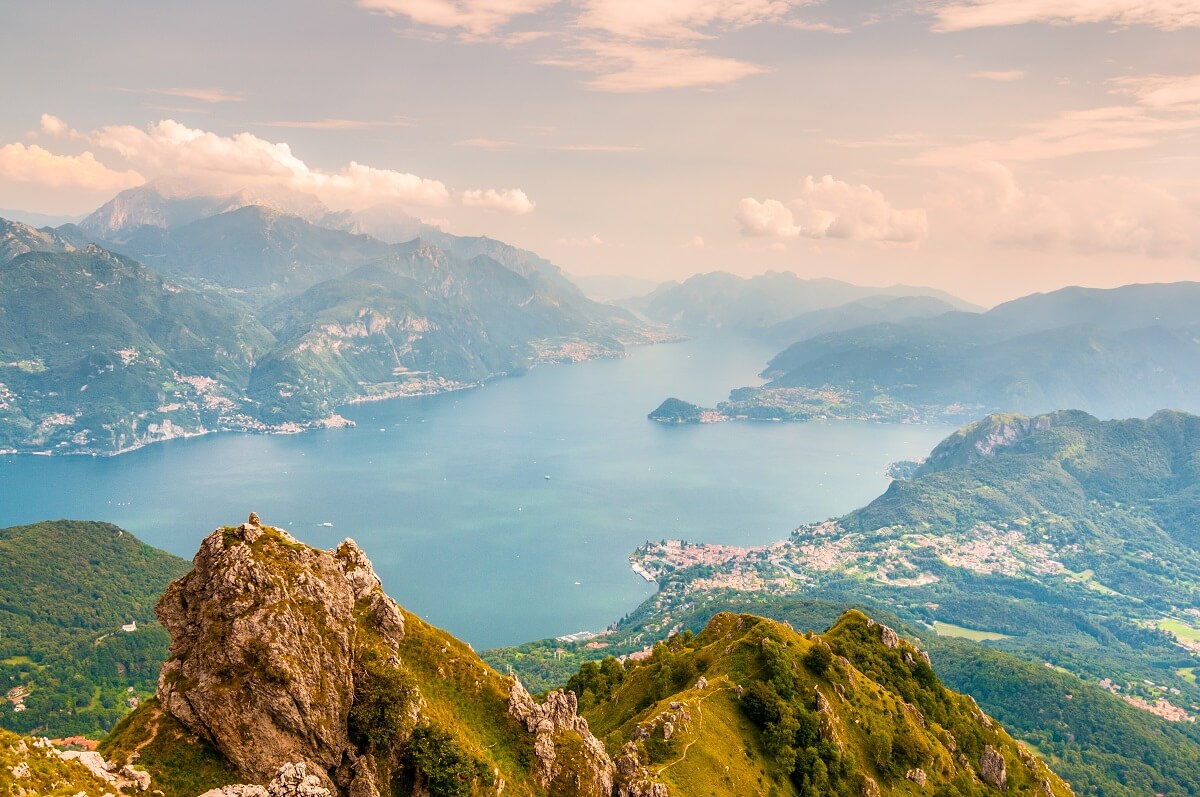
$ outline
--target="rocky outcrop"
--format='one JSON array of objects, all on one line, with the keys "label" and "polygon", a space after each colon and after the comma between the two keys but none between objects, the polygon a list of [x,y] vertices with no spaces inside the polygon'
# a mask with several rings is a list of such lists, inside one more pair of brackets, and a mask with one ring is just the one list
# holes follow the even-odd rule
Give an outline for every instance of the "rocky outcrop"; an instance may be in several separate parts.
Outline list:
[{"label": "rocky outcrop", "polygon": [[668,790],[665,784],[653,780],[649,769],[642,762],[637,745],[633,742],[627,742],[615,760],[616,780],[616,797],[668,797]]},{"label": "rocky outcrop", "polygon": [[395,604],[384,593],[368,559],[351,539],[329,553],[301,545],[284,531],[260,525],[256,515],[239,527],[218,529],[203,541],[190,573],[170,585],[155,611],[172,638],[170,656],[161,673],[157,694],[164,708],[192,732],[211,742],[244,776],[263,783],[277,775],[281,763],[301,761],[325,787],[352,788],[360,752],[349,736],[347,721],[360,674],[355,649],[369,639],[386,649],[395,647],[404,637],[404,620]]},{"label": "rocky outcrop", "polygon": [[[535,734],[534,752],[536,773],[539,784],[552,793],[558,791],[558,782],[566,773],[573,780],[574,794],[607,797],[612,793],[615,768],[602,743],[591,733],[586,719],[578,715],[577,697],[573,692],[556,690],[549,693],[544,703],[536,703],[518,680],[514,679],[508,701],[508,712],[530,732]],[[569,774],[558,763],[559,747],[564,745],[576,746],[583,760],[581,766],[574,766]]]},{"label": "rocky outcrop", "polygon": [[234,784],[205,792],[199,797],[331,797],[330,791],[323,786],[320,778],[307,772],[307,765],[303,762],[286,763],[278,769],[276,775],[266,787],[255,784]]},{"label": "rocky outcrop", "polygon": [[1006,763],[1002,753],[991,745],[986,745],[980,761],[980,778],[998,789],[1004,789],[1007,781]]}]

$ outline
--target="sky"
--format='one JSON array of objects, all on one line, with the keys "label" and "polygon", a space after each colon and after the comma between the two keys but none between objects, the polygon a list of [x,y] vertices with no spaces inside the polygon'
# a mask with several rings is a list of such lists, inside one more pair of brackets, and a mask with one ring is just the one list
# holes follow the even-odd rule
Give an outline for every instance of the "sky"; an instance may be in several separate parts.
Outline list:
[{"label": "sky", "polygon": [[1200,279],[1200,0],[573,0],[210,0],[198,4],[151,0],[12,0],[0,14],[0,207],[67,216],[88,213],[121,190],[168,177],[213,192],[278,186],[313,194],[334,209],[388,205],[459,234],[484,234],[537,251],[575,275],[622,274],[663,281],[715,269],[750,275],[772,269],[878,285],[900,283],[936,286],[983,305],[1071,284],[1107,287],[1133,282]]}]

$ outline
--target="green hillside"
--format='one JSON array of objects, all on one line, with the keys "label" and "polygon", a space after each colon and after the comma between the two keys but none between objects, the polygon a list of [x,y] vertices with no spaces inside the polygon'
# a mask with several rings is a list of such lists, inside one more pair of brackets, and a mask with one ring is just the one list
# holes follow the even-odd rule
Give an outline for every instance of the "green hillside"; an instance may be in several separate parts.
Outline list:
[{"label": "green hillside", "polygon": [[[26,709],[18,712],[14,700],[0,702],[0,726],[16,731],[58,737],[103,734],[128,712],[130,698],[144,699],[153,693],[169,640],[154,618],[153,608],[166,585],[187,570],[186,561],[148,546],[111,524],[76,521],[55,521],[0,530],[0,686],[4,692],[17,688],[28,695],[20,701]],[[122,632],[121,626],[136,622],[136,632]]]}]

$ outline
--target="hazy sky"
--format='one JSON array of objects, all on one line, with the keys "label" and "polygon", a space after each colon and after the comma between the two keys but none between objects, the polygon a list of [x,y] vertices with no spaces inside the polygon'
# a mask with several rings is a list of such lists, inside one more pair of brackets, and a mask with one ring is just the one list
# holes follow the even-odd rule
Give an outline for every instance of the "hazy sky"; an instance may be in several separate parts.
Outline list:
[{"label": "hazy sky", "polygon": [[890,2],[758,0],[213,0],[189,3],[158,0],[13,0],[0,13],[0,207],[69,215],[91,210],[120,190],[168,174],[216,188],[281,184],[316,194],[334,209],[392,203],[459,234],[487,234],[540,252],[574,274],[634,274],[661,280],[719,268],[747,275],[774,268],[859,282],[932,284],[984,303],[1065,285],[1200,279],[1200,0],[961,0]]}]

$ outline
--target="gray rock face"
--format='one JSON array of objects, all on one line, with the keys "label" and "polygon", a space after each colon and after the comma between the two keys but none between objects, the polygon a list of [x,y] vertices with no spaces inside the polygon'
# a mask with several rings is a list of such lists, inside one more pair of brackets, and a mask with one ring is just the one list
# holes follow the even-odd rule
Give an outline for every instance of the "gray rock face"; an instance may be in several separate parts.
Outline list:
[{"label": "gray rock face", "polygon": [[404,620],[395,604],[384,594],[368,559],[350,539],[331,552],[318,551],[299,544],[285,532],[254,522],[231,529],[219,529],[203,541],[191,572],[169,586],[155,613],[171,635],[172,646],[157,689],[162,706],[192,732],[211,742],[244,776],[262,783],[283,774],[279,767],[286,762],[306,762],[305,777],[316,777],[327,790],[335,784],[348,788],[354,780],[358,752],[348,736],[347,719],[355,692],[354,642],[359,623],[367,624],[385,645],[396,645],[404,638]]},{"label": "gray rock face", "polygon": [[534,701],[520,682],[514,679],[508,702],[508,713],[523,724],[528,731],[535,734],[534,753],[537,779],[542,787],[555,794],[565,790],[556,783],[563,771],[558,764],[557,742],[579,740],[585,766],[575,768],[573,776],[577,781],[570,786],[573,794],[607,797],[612,794],[615,768],[602,742],[591,734],[587,721],[577,714],[577,698],[573,692],[558,690],[550,692],[542,705]]},{"label": "gray rock face", "polygon": [[89,771],[94,776],[110,783],[115,783],[117,779],[111,770],[111,765],[103,759],[100,753],[93,751],[65,751],[57,754],[63,760],[75,760]]},{"label": "gray rock face", "polygon": [[120,770],[119,775],[133,784],[138,791],[148,791],[151,785],[151,776],[146,772],[139,770],[126,763]]},{"label": "gray rock face", "polygon": [[1001,752],[990,745],[986,745],[980,761],[980,776],[982,780],[999,789],[1003,789],[1007,781],[1006,762]]},{"label": "gray rock face", "polygon": [[205,792],[199,797],[332,797],[330,791],[322,785],[320,778],[307,772],[307,766],[303,761],[283,764],[279,769],[276,775],[266,787],[253,784],[233,784]]},{"label": "gray rock face", "polygon": [[668,797],[668,791],[665,784],[652,780],[650,770],[642,763],[636,743],[627,742],[615,761],[617,788],[616,793],[617,797]]}]

